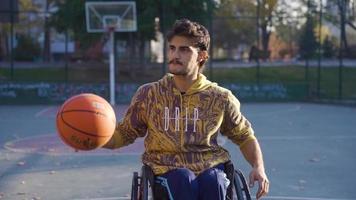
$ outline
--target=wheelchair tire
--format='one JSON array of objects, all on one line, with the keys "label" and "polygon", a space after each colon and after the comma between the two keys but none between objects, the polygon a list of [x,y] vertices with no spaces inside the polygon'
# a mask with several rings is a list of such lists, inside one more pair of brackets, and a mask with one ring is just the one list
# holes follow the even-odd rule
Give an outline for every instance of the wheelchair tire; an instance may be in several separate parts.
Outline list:
[{"label": "wheelchair tire", "polygon": [[138,178],[139,180],[138,172],[134,172],[133,175],[132,181],[131,196],[131,200],[138,200],[138,193],[139,187]]},{"label": "wheelchair tire", "polygon": [[251,200],[251,197],[248,185],[247,184],[246,180],[243,174],[240,170],[236,169],[235,168],[235,172],[234,183],[238,200]]},{"label": "wheelchair tire", "polygon": [[140,199],[141,200],[148,200],[148,196],[149,182],[147,171],[146,172],[145,167],[142,168],[141,181],[140,194],[142,195]]}]

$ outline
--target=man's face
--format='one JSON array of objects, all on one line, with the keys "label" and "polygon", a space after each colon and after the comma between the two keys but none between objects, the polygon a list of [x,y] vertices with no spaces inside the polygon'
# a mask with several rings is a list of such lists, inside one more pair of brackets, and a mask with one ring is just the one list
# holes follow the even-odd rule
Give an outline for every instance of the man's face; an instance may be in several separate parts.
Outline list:
[{"label": "man's face", "polygon": [[168,56],[169,72],[175,75],[187,76],[190,75],[198,74],[199,68],[198,62],[201,56],[200,55],[198,48],[197,48],[193,46],[193,42],[189,38],[181,36],[174,36],[169,43]]}]

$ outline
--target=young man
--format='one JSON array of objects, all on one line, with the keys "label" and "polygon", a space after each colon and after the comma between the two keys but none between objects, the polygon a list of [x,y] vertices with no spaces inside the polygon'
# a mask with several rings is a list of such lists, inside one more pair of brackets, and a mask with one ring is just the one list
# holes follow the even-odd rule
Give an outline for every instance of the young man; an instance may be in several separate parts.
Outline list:
[{"label": "young man", "polygon": [[249,178],[251,188],[256,180],[260,184],[256,196],[258,200],[269,191],[269,182],[266,175],[261,150],[249,121],[240,113],[240,103],[230,91],[211,82],[202,74],[203,67],[208,58],[208,52],[210,41],[210,37],[206,28],[199,24],[185,19],[177,20],[167,37],[169,44],[168,53],[169,73],[158,81],[141,86],[133,98],[125,117],[118,125],[112,138],[104,147],[114,149],[133,143],[137,137],[145,137],[145,151],[142,157],[143,163],[151,167],[155,175],[160,179],[168,182],[167,190],[170,198],[177,200],[210,199],[214,200],[225,199],[226,191],[229,183],[224,172],[224,163],[230,160],[230,155],[225,149],[218,145],[217,139],[219,132],[237,144],[244,156],[251,165],[252,169]]}]

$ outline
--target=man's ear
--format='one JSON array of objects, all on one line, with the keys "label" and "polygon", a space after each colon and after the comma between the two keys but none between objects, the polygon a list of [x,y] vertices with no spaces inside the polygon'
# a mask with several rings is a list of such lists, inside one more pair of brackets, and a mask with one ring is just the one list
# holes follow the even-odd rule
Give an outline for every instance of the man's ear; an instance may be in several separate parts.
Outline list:
[{"label": "man's ear", "polygon": [[208,59],[209,58],[208,53],[205,49],[204,51],[199,51],[198,54],[198,62],[204,61]]}]

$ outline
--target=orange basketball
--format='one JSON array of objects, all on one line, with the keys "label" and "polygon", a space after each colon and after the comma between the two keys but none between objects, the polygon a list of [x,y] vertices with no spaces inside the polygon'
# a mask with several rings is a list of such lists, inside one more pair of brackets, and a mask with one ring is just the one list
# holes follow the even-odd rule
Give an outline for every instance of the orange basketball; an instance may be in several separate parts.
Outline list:
[{"label": "orange basketball", "polygon": [[109,141],[113,134],[116,126],[116,119],[114,110],[108,102],[101,97],[94,94],[87,93],[74,96],[69,99],[62,105],[57,114],[56,121],[57,129],[60,137],[66,144],[77,150],[90,150],[102,147],[104,145]]}]

